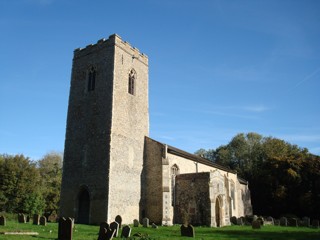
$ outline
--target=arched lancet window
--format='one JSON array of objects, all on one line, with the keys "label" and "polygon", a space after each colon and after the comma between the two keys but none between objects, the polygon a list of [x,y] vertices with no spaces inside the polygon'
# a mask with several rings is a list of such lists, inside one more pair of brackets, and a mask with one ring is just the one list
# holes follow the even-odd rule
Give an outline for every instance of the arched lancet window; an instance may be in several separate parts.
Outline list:
[{"label": "arched lancet window", "polygon": [[172,199],[172,206],[175,206],[175,178],[178,174],[179,176],[179,168],[175,163],[171,168],[171,183]]},{"label": "arched lancet window", "polygon": [[132,68],[129,74],[128,83],[128,93],[134,95],[135,95],[135,85],[136,75],[136,71],[133,69]]},{"label": "arched lancet window", "polygon": [[95,89],[95,85],[96,71],[95,67],[91,66],[89,69],[88,74],[88,92],[91,91],[93,91]]}]

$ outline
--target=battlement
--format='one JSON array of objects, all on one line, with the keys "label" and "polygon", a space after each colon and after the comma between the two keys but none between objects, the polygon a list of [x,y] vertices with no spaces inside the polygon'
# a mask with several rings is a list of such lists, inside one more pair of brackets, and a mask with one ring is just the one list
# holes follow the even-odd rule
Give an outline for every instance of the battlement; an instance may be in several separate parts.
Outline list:
[{"label": "battlement", "polygon": [[132,56],[132,58],[136,59],[148,65],[148,56],[145,54],[140,52],[138,48],[133,47],[131,44],[126,41],[122,40],[120,36],[116,34],[111,34],[108,39],[103,38],[99,40],[98,40],[96,44],[90,44],[83,48],[78,48],[74,50],[74,57],[80,57],[88,54],[94,50],[96,48],[101,48],[110,46],[114,46],[114,45],[120,48]]}]

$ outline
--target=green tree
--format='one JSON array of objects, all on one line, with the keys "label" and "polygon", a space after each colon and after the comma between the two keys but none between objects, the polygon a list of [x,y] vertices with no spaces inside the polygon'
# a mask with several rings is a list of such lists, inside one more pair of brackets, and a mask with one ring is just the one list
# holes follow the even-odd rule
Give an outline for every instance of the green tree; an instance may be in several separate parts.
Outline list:
[{"label": "green tree", "polygon": [[[26,157],[22,155],[1,155],[0,168],[0,183],[1,201],[2,209],[7,212],[19,212],[30,213],[29,209],[25,208],[29,199],[29,194],[34,194],[40,191],[40,175],[36,167],[36,164]],[[42,208],[37,210],[42,211]]]},{"label": "green tree", "polygon": [[44,212],[47,217],[53,213],[57,213],[59,207],[60,195],[60,190],[62,174],[62,153],[52,152],[45,155],[42,159],[38,161],[38,167],[40,174],[41,178],[42,194],[45,201],[45,207]]}]

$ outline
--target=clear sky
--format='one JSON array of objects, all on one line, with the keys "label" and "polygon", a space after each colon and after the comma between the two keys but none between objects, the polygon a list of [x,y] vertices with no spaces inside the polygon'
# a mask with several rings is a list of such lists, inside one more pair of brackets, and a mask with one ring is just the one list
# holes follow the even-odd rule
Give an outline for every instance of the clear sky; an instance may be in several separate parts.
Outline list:
[{"label": "clear sky", "polygon": [[226,144],[238,133],[256,132],[265,136],[273,136],[307,149],[312,153],[320,155],[320,0],[299,1],[293,0],[235,0],[124,0],[118,1],[94,0],[0,0],[0,63],[1,67],[0,104],[0,153],[16,154],[21,153],[36,161],[49,151],[63,151],[73,50],[94,43],[115,33],[149,56],[149,90],[150,136],[154,139],[192,153],[200,148],[213,149]]}]

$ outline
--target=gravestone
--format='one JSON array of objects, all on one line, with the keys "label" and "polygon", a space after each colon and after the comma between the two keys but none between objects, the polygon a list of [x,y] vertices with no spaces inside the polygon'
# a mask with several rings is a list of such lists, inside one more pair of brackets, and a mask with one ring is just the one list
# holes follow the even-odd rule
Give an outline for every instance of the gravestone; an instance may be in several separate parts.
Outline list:
[{"label": "gravestone", "polygon": [[189,224],[190,225],[185,226],[187,225],[181,225],[180,229],[181,231],[181,236],[191,237],[195,237],[195,232],[193,226]]},{"label": "gravestone", "polygon": [[135,227],[139,227],[139,221],[136,219],[134,219],[133,222],[133,226]]},{"label": "gravestone", "polygon": [[252,229],[261,229],[261,221],[257,220],[254,220],[252,223]]},{"label": "gravestone", "polygon": [[296,218],[288,218],[287,220],[288,226],[294,227],[298,227],[298,222]]},{"label": "gravestone", "polygon": [[118,214],[115,218],[115,220],[119,225],[120,230],[121,229],[122,219],[123,218],[119,215]]},{"label": "gravestone", "polygon": [[287,224],[287,218],[283,217],[281,217],[280,220],[280,226],[287,226],[288,222]]},{"label": "gravestone", "polygon": [[106,222],[102,222],[100,225],[99,233],[98,238],[98,240],[109,240],[113,239],[115,231],[111,229],[108,223]]},{"label": "gravestone", "polygon": [[47,220],[45,216],[41,216],[40,219],[40,225],[45,226],[47,226]]},{"label": "gravestone", "polygon": [[149,227],[149,219],[148,218],[144,218],[143,221],[143,227]]},{"label": "gravestone", "polygon": [[257,215],[253,215],[253,221],[257,220],[258,218],[258,216]]},{"label": "gravestone", "polygon": [[279,226],[280,224],[280,220],[278,219],[274,219],[274,224],[275,226]]},{"label": "gravestone", "polygon": [[313,221],[312,219],[312,227],[315,228],[319,228],[319,220],[314,219]]},{"label": "gravestone", "polygon": [[241,225],[240,226],[244,225],[244,222],[242,217],[241,217],[237,219],[237,225]]},{"label": "gravestone", "polygon": [[302,226],[306,227],[310,227],[310,218],[308,217],[303,217],[302,220]]},{"label": "gravestone", "polygon": [[127,225],[123,227],[122,230],[121,238],[129,238],[131,233],[131,229],[130,226]]},{"label": "gravestone", "polygon": [[6,218],[4,216],[0,216],[0,225],[2,226],[6,226]]},{"label": "gravestone", "polygon": [[232,216],[230,220],[232,224],[237,225],[237,218],[238,217]]},{"label": "gravestone", "polygon": [[33,217],[33,225],[39,225],[40,223],[40,215],[38,214],[34,214]]},{"label": "gravestone", "polygon": [[152,223],[152,228],[156,228],[155,229],[159,227],[154,223]]},{"label": "gravestone", "polygon": [[274,219],[270,216],[266,218],[265,224],[274,225]]},{"label": "gravestone", "polygon": [[58,232],[58,240],[72,240],[73,231],[74,223],[74,219],[70,218],[59,217]]},{"label": "gravestone", "polygon": [[18,216],[18,222],[21,223],[26,223],[26,218],[24,214],[23,213],[19,213]]},{"label": "gravestone", "polygon": [[263,217],[259,217],[258,216],[257,221],[260,221],[260,225],[263,226],[264,224],[264,218]]},{"label": "gravestone", "polygon": [[111,223],[110,224],[110,229],[114,231],[114,237],[118,237],[119,227],[119,223],[117,222],[113,222]]}]

